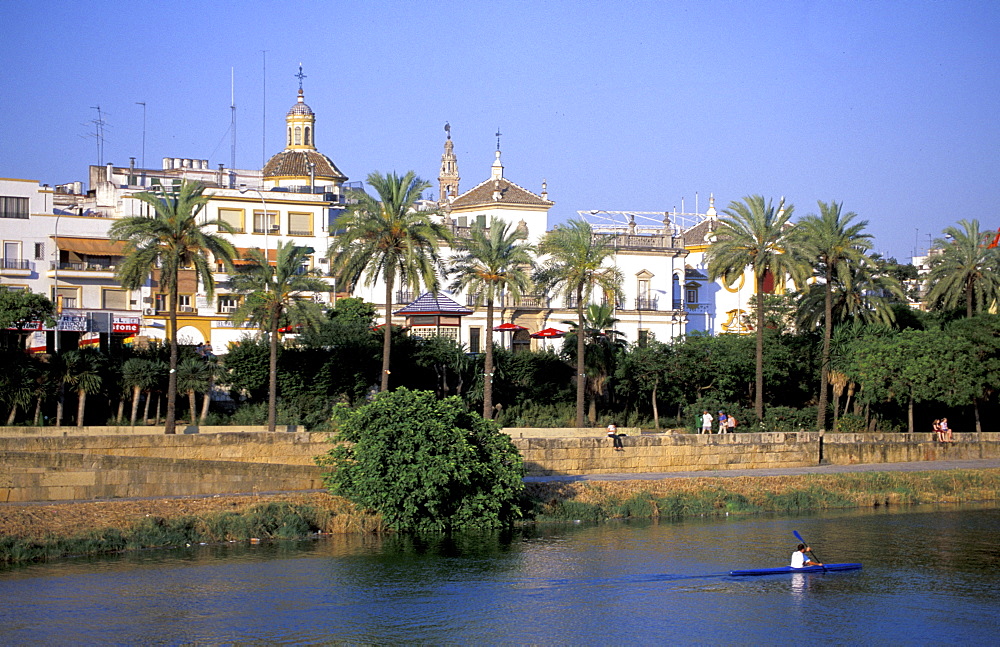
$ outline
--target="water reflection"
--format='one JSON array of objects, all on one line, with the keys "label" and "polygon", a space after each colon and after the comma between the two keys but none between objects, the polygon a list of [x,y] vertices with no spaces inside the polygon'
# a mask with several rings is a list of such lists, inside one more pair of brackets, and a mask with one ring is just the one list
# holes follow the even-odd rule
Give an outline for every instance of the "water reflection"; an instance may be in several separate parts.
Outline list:
[{"label": "water reflection", "polygon": [[[839,643],[990,643],[1000,629],[996,618],[999,551],[994,542],[1000,523],[1000,510],[987,506],[899,511],[857,511],[797,517],[699,518],[676,522],[538,526],[508,533],[423,538],[352,535],[307,542],[197,547],[14,569],[1,574],[0,643],[124,643],[243,642],[289,644],[328,642],[395,643],[557,643],[561,644],[772,643],[829,641]],[[727,576],[730,569],[784,565],[796,542],[791,531],[799,530],[826,561],[863,561],[864,571],[737,578]]]}]

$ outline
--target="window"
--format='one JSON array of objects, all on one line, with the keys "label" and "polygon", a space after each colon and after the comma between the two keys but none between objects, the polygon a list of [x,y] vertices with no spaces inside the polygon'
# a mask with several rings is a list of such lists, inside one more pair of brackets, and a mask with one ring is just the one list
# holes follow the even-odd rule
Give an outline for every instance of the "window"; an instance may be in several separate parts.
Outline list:
[{"label": "window", "polygon": [[290,213],[288,217],[288,234],[292,236],[311,236],[313,233],[313,215],[310,213]]},{"label": "window", "polygon": [[291,146],[292,144],[292,130],[289,126],[288,130],[287,139],[287,146]]},{"label": "window", "polygon": [[649,330],[645,329],[638,329],[638,344],[640,348],[645,348],[648,344],[650,337]]},{"label": "window", "polygon": [[234,233],[244,233],[244,211],[241,209],[228,209],[220,208],[218,212],[218,220],[226,223],[232,227]]},{"label": "window", "polygon": [[29,215],[29,202],[28,198],[24,197],[0,196],[0,218],[5,218],[28,219]]},{"label": "window", "polygon": [[80,307],[79,300],[79,288],[62,288],[62,287],[57,290],[55,295],[57,303],[57,307],[74,309]]},{"label": "window", "polygon": [[154,307],[157,312],[163,312],[168,309],[168,305],[167,295],[161,293],[155,295],[155,302]]},{"label": "window", "polygon": [[254,234],[273,233],[277,233],[279,228],[278,221],[278,213],[270,211],[266,212],[260,210],[254,212]]},{"label": "window", "polygon": [[183,313],[190,313],[195,312],[191,304],[191,294],[182,294],[178,296],[178,312]]},{"label": "window", "polygon": [[311,131],[309,127],[307,126],[304,130],[304,144],[307,145],[311,145]]},{"label": "window", "polygon": [[301,145],[301,127],[297,126],[294,129],[294,145]]},{"label": "window", "polygon": [[121,289],[104,289],[102,292],[102,308],[112,310],[128,310],[128,291]]},{"label": "window", "polygon": [[469,329],[469,349],[471,353],[480,353],[481,339],[481,334],[482,328],[474,327]]},{"label": "window", "polygon": [[34,243],[34,260],[44,260],[44,243]]},{"label": "window", "polygon": [[239,306],[239,300],[237,296],[233,295],[222,295],[218,297],[218,311],[221,313],[233,313]]},{"label": "window", "polygon": [[687,303],[692,304],[698,303],[698,289],[686,289],[686,299]]}]

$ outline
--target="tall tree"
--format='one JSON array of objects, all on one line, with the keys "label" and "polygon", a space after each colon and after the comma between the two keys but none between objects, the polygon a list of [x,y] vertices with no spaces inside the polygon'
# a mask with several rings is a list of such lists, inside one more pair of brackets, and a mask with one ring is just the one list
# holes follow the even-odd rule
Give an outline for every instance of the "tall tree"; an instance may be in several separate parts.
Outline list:
[{"label": "tall tree", "polygon": [[[584,362],[590,399],[588,419],[592,425],[597,421],[597,400],[606,394],[606,387],[609,377],[615,373],[618,361],[628,346],[623,334],[614,328],[619,320],[613,316],[614,308],[609,303],[593,304],[587,306],[585,314],[585,355]],[[578,323],[566,321],[571,327],[564,340],[563,355],[575,360],[578,346]]]},{"label": "tall tree", "polygon": [[315,273],[304,269],[312,249],[295,245],[291,240],[278,245],[276,252],[276,264],[272,265],[259,249],[249,249],[249,263],[238,268],[231,278],[232,289],[246,296],[231,316],[232,320],[239,323],[250,321],[266,333],[269,344],[268,430],[274,433],[276,426],[277,365],[278,328],[289,326],[317,327],[324,316],[321,307],[310,298],[305,293],[330,291],[330,286]]},{"label": "tall tree", "polygon": [[1000,248],[990,248],[984,240],[985,232],[980,231],[979,220],[963,220],[956,226],[949,226],[943,232],[945,237],[934,241],[935,247],[941,250],[940,254],[932,257],[930,270],[927,277],[927,302],[930,307],[957,308],[965,301],[966,317],[972,317],[974,313],[986,312],[1000,300]]},{"label": "tall tree", "polygon": [[202,283],[209,298],[214,294],[213,264],[208,255],[230,267],[234,251],[232,243],[210,230],[214,227],[219,231],[232,233],[231,225],[221,221],[199,222],[198,216],[210,198],[204,191],[204,185],[184,180],[176,193],[156,194],[145,192],[133,196],[154,208],[154,216],[132,216],[116,221],[108,232],[113,239],[127,242],[127,254],[117,270],[117,279],[125,289],[136,290],[143,286],[158,268],[161,288],[166,290],[168,301],[168,318],[167,335],[170,347],[165,434],[175,434],[178,351],[176,335],[177,321],[178,276],[181,270],[191,268]]},{"label": "tall tree", "polygon": [[742,202],[733,202],[723,211],[724,217],[720,218],[716,236],[707,252],[710,281],[720,278],[728,285],[742,279],[748,269],[754,280],[753,293],[757,297],[756,325],[755,413],[759,421],[763,419],[763,334],[764,322],[763,293],[765,277],[770,275],[776,283],[788,275],[798,284],[804,282],[805,268],[790,248],[794,243],[787,225],[793,211],[793,205],[786,205],[783,198],[776,207],[759,195],[744,197]]},{"label": "tall tree", "polygon": [[77,390],[78,396],[77,427],[84,426],[87,394],[98,392],[103,384],[103,377],[102,373],[105,362],[104,356],[97,350],[92,347],[67,352],[64,357],[65,365],[64,382]]},{"label": "tall tree", "polygon": [[133,389],[130,424],[135,425],[138,413],[138,409],[142,392],[151,392],[156,386],[159,371],[156,361],[139,357],[134,357],[127,360],[122,366],[122,378],[124,387]]},{"label": "tall tree", "polygon": [[488,228],[478,224],[473,227],[469,238],[457,241],[459,254],[451,260],[449,273],[456,276],[450,288],[455,291],[464,289],[475,298],[477,308],[485,301],[487,309],[485,350],[483,412],[484,418],[491,419],[493,412],[493,322],[495,302],[505,294],[517,303],[530,286],[529,268],[533,265],[532,256],[533,248],[524,242],[528,233],[520,228],[511,229],[511,225],[493,217]]},{"label": "tall tree", "polygon": [[[616,302],[621,292],[622,275],[618,267],[606,264],[612,260],[615,250],[610,236],[595,235],[589,223],[582,220],[572,220],[545,234],[538,251],[548,257],[536,275],[536,283],[561,293],[572,302],[577,314],[578,330],[585,330],[585,308],[592,298],[595,289],[600,290],[605,300]],[[577,338],[576,371],[576,427],[584,427],[586,378],[585,361],[585,336],[580,334]]]},{"label": "tall tree", "polygon": [[817,418],[817,430],[825,429],[828,403],[830,360],[830,346],[833,324],[833,295],[836,280],[846,293],[852,289],[852,267],[863,267],[871,262],[865,254],[871,248],[872,235],[864,231],[868,224],[868,220],[854,222],[858,215],[853,212],[842,213],[842,203],[818,201],[819,214],[809,214],[797,224],[798,250],[812,266],[814,274],[824,279],[823,339],[821,362],[821,376]]},{"label": "tall tree", "polygon": [[385,325],[383,333],[383,351],[380,390],[388,391],[390,369],[392,298],[397,283],[419,291],[422,285],[436,291],[439,285],[436,269],[440,261],[438,251],[439,242],[450,237],[444,226],[431,221],[432,212],[416,210],[423,190],[432,186],[410,171],[401,177],[394,173],[383,175],[377,172],[370,173],[366,180],[378,195],[378,200],[364,192],[356,193],[357,201],[337,222],[338,233],[335,245],[331,248],[332,272],[344,286],[353,286],[360,280],[370,287],[382,280],[385,286]]}]

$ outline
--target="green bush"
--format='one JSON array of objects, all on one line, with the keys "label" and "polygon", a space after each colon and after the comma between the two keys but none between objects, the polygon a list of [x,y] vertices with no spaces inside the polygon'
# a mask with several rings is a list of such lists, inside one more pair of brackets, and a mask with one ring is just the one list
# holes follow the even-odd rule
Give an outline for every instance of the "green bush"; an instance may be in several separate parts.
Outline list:
[{"label": "green bush", "polygon": [[353,411],[342,405],[335,410],[338,444],[317,462],[332,468],[324,480],[332,493],[343,496],[363,508],[377,511],[391,528],[409,531],[498,528],[508,526],[522,514],[518,501],[523,488],[523,460],[509,437],[501,433],[497,424],[469,411],[457,396],[438,400],[433,392],[402,389],[380,393],[369,403]]},{"label": "green bush", "polygon": [[837,431],[841,433],[864,433],[867,429],[864,416],[851,413],[844,413],[838,420],[836,426]]}]

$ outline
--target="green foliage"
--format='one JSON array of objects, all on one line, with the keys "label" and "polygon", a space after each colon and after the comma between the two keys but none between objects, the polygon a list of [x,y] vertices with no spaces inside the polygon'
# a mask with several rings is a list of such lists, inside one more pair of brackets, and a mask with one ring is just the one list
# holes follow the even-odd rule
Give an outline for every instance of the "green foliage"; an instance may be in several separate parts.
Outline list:
[{"label": "green foliage", "polygon": [[500,432],[496,424],[468,411],[457,396],[439,400],[430,392],[402,389],[380,393],[369,403],[353,411],[343,407],[336,412],[339,428],[334,438],[340,442],[319,462],[332,468],[325,478],[331,492],[345,497],[364,508],[378,511],[389,526],[403,531],[441,531],[472,528],[495,528],[507,526],[520,516],[518,501],[522,488],[523,462],[510,438]]},{"label": "green foliage", "polygon": [[863,416],[851,413],[845,413],[838,419],[836,430],[841,433],[865,433],[867,425]]},{"label": "green foliage", "polygon": [[226,376],[225,380],[234,394],[247,394],[251,400],[258,401],[266,397],[269,373],[268,362],[270,348],[267,340],[249,337],[245,337],[237,344],[232,344],[224,358],[224,366],[226,370]]},{"label": "green foliage", "polygon": [[929,307],[943,309],[954,309],[964,305],[967,317],[989,311],[1000,299],[1000,247],[991,248],[983,244],[984,234],[980,229],[979,220],[963,220],[957,226],[949,226],[944,231],[945,237],[934,241],[934,245],[942,252],[931,259],[931,269],[927,278],[928,290],[926,300]]},{"label": "green foliage", "polygon": [[4,286],[0,285],[0,329],[13,328],[22,328],[28,324],[39,320],[48,326],[53,326],[55,322],[55,306],[51,301],[42,295],[25,290],[11,290]]}]

